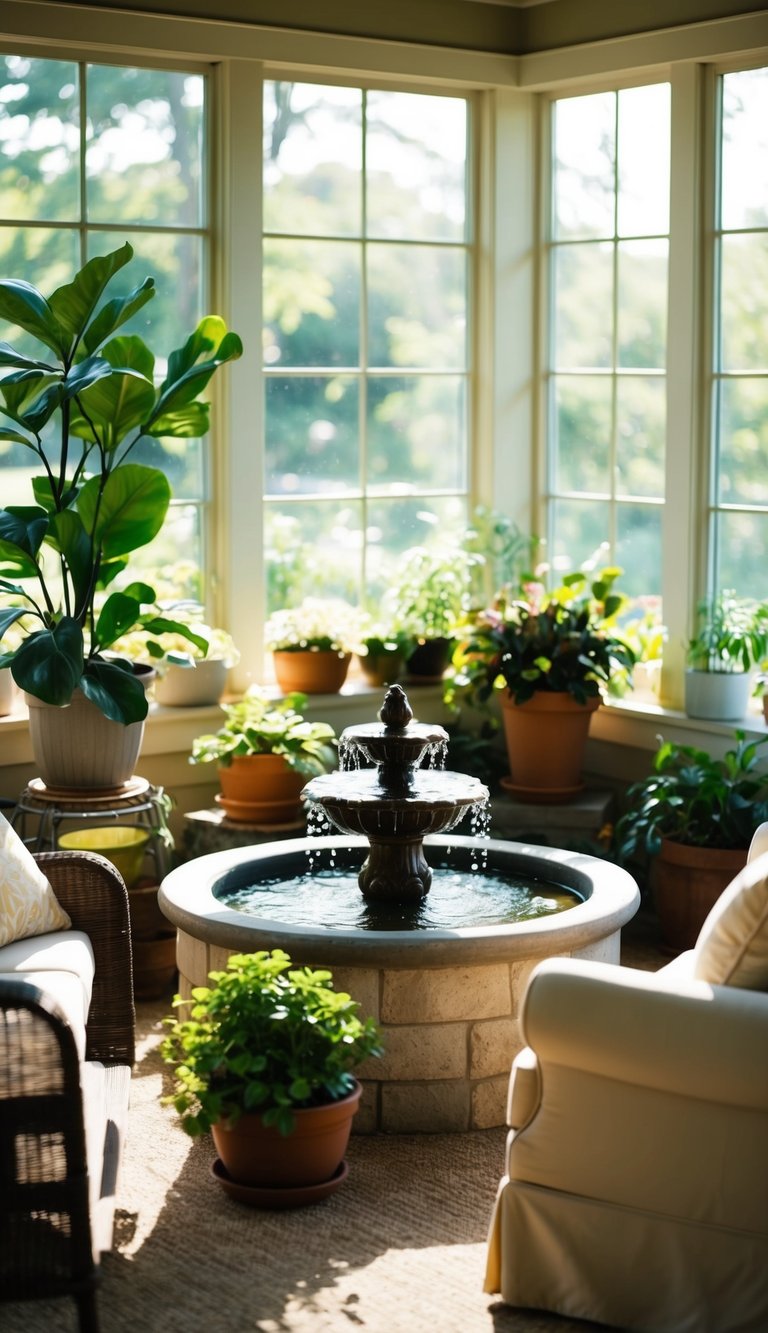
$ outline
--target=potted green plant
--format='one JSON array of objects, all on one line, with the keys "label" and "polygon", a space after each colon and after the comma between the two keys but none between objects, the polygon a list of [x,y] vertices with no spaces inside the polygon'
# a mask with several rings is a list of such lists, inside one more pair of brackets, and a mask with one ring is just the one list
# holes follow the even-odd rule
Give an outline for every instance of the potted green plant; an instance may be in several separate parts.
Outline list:
[{"label": "potted green plant", "polygon": [[148,661],[155,668],[154,696],[157,703],[170,707],[201,706],[218,703],[225,690],[228,670],[239,662],[239,652],[231,635],[222,628],[210,626],[203,621],[203,608],[197,602],[181,601],[157,610],[159,614],[188,626],[202,642],[202,648],[176,632],[152,634],[136,629],[119,640],[113,645],[116,652],[133,660]]},{"label": "potted green plant", "polygon": [[269,617],[265,626],[265,647],[272,652],[277,683],[284,692],[298,691],[308,694],[337,692],[344,684],[353,653],[361,652],[364,617],[359,609],[341,599],[307,597],[297,607],[280,609]]},{"label": "potted green plant", "polygon": [[607,566],[592,579],[584,570],[566,575],[558,586],[550,591],[537,579],[524,581],[516,598],[500,598],[495,606],[480,613],[454,656],[455,670],[446,690],[446,701],[455,707],[464,699],[484,706],[493,696],[500,699],[511,777],[501,785],[521,800],[564,801],[581,789],[581,770],[591,715],[601,702],[601,688],[607,688],[615,671],[631,672],[635,655],[618,630],[618,618],[628,599],[613,586],[622,570]]},{"label": "potted green plant", "polygon": [[768,737],[748,742],[743,731],[735,731],[735,745],[720,760],[695,747],[662,742],[655,755],[651,774],[630,786],[626,794],[626,808],[616,826],[614,839],[617,856],[624,864],[643,854],[651,859],[654,896],[664,947],[676,952],[694,945],[703,921],[718,896],[745,862],[754,829],[768,818],[768,773],[761,771],[759,749],[768,741]]},{"label": "potted green plant", "polygon": [[300,793],[307,780],[333,769],[336,761],[335,734],[332,726],[323,722],[306,720],[301,712],[307,701],[306,695],[295,691],[278,700],[273,699],[260,686],[251,686],[243,698],[224,707],[224,720],[217,732],[198,736],[193,742],[190,764],[217,763],[221,792],[216,798],[227,816],[234,821],[261,824],[285,824],[297,820],[300,814]]},{"label": "potted green plant", "polygon": [[[19,279],[0,281],[0,318],[27,334],[23,349],[0,343],[0,364],[10,371],[0,383],[0,438],[26,446],[41,468],[32,481],[33,504],[0,509],[0,591],[15,603],[0,610],[0,636],[22,616],[35,624],[18,646],[0,656],[0,666],[8,666],[30,705],[30,731],[38,768],[47,783],[57,786],[113,786],[126,779],[89,775],[73,782],[67,765],[57,770],[55,761],[82,748],[83,728],[94,714],[133,732],[135,762],[148,705],[145,692],[131,662],[109,655],[115,641],[135,627],[151,633],[174,632],[201,648],[205,645],[190,626],[156,615],[154,590],[142,581],[128,582],[125,573],[131,553],[153,540],[163,525],[172,493],[162,471],[130,460],[141,438],[196,437],[208,431],[209,405],[198,398],[219,366],[242,355],[241,340],[216,316],[205,316],[180,348],[170,353],[163,382],[154,384],[155,355],[138,335],[118,335],[118,330],[154,296],[154,279],[147,277],[123,296],[108,296],[110,282],[133,257],[129,243],[114,252],[90,259],[68,284],[47,297]],[[44,744],[49,719],[66,708],[75,736]],[[120,746],[114,728],[86,743],[94,755]]]},{"label": "potted green plant", "polygon": [[363,675],[370,685],[380,687],[397,682],[403,674],[405,666],[415,647],[414,640],[410,635],[396,627],[379,622],[370,621],[364,626],[361,638],[361,647],[358,655]]},{"label": "potted green plant", "polygon": [[230,957],[226,970],[210,973],[210,986],[194,988],[190,1001],[175,997],[175,1008],[189,1011],[187,1016],[166,1019],[169,1031],[161,1047],[164,1060],[175,1067],[175,1089],[167,1099],[179,1113],[183,1129],[194,1138],[211,1130],[219,1159],[218,1178],[253,1202],[272,1192],[289,1196],[290,1202],[309,1202],[336,1187],[345,1175],[343,1163],[353,1117],[357,1110],[362,1089],[353,1072],[364,1060],[381,1054],[380,1034],[372,1018],[360,1018],[359,1004],[346,993],[334,989],[331,971],[292,966],[287,953],[278,949]]},{"label": "potted green plant", "polygon": [[390,624],[415,645],[406,663],[409,678],[416,682],[441,681],[449,661],[459,628],[466,620],[472,604],[473,573],[483,562],[483,556],[458,542],[450,545],[416,546],[405,550],[394,568],[390,588],[383,598],[382,609]]},{"label": "potted green plant", "polygon": [[737,721],[743,719],[747,712],[751,688],[750,672],[768,652],[768,608],[752,599],[737,597],[733,591],[727,590],[700,602],[697,608],[697,625],[695,635],[689,640],[687,652],[688,667],[685,679],[685,705],[688,716],[699,718]]}]

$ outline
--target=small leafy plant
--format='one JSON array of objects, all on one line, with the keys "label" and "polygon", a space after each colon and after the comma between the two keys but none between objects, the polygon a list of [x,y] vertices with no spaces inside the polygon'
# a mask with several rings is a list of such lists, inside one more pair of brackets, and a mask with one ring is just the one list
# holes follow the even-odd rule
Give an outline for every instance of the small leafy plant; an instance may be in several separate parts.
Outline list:
[{"label": "small leafy plant", "polygon": [[307,721],[300,711],[307,702],[307,695],[296,692],[274,701],[259,686],[251,686],[241,700],[224,706],[225,721],[216,733],[202,735],[194,739],[190,763],[197,764],[217,761],[223,767],[229,766],[235,756],[272,754],[282,756],[290,768],[309,777],[327,772],[336,765],[335,731],[328,723]]},{"label": "small leafy plant", "polygon": [[659,852],[663,838],[687,845],[723,849],[747,848],[757,825],[768,819],[768,775],[759,770],[759,748],[768,741],[768,737],[748,742],[743,731],[735,731],[736,745],[719,760],[694,747],[662,742],[654,757],[652,774],[627,790],[627,809],[616,824],[615,839],[619,859],[628,860],[639,852],[654,856]]},{"label": "small leafy plant", "polygon": [[751,599],[737,597],[733,591],[727,589],[711,599],[700,602],[697,608],[697,631],[688,644],[687,657],[688,665],[693,669],[706,672],[737,673],[747,672],[768,654],[768,607]]},{"label": "small leafy plant", "polygon": [[234,1122],[245,1112],[262,1112],[265,1125],[275,1126],[283,1136],[294,1129],[294,1110],[340,1100],[354,1088],[353,1069],[365,1059],[382,1054],[379,1031],[372,1018],[360,1019],[359,1006],[347,993],[334,991],[331,971],[291,966],[291,958],[280,949],[230,956],[226,970],[210,973],[211,986],[194,988],[189,1002],[175,996],[174,1007],[189,1009],[189,1018],[166,1018],[170,1030],[161,1047],[163,1059],[176,1067],[174,1093],[164,1100],[178,1111],[183,1129],[194,1138],[221,1121]]},{"label": "small leafy plant", "polygon": [[405,551],[393,571],[390,589],[383,598],[382,609],[390,624],[416,642],[428,639],[453,637],[461,623],[466,620],[472,602],[473,571],[484,563],[483,556],[458,544],[450,546],[416,546]]}]

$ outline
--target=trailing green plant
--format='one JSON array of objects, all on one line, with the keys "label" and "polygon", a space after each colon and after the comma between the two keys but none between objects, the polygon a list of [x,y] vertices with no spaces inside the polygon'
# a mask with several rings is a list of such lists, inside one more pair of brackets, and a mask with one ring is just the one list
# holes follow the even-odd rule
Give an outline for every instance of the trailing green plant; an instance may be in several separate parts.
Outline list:
[{"label": "trailing green plant", "polygon": [[506,689],[518,705],[527,702],[539,691],[568,693],[580,704],[600,695],[601,686],[609,686],[613,672],[622,671],[630,677],[635,655],[618,628],[618,618],[628,599],[613,586],[623,570],[607,566],[592,579],[583,570],[566,575],[558,586],[549,592],[539,581],[528,581],[514,599],[499,598],[496,605],[480,613],[454,656],[454,671],[446,687],[446,701],[454,707],[464,698],[484,704],[496,689]]},{"label": "trailing green plant", "polygon": [[706,672],[737,673],[747,672],[768,654],[768,607],[751,599],[737,597],[733,590],[725,590],[712,598],[701,601],[697,608],[697,627],[694,636],[689,640],[687,652],[688,665],[693,669]]},{"label": "trailing green plant", "polygon": [[134,256],[127,243],[114,252],[90,259],[71,281],[47,298],[24,280],[0,281],[0,318],[22,329],[36,344],[31,354],[0,342],[0,366],[11,371],[0,382],[0,439],[25,446],[41,468],[32,481],[33,504],[0,509],[0,591],[12,602],[0,610],[0,638],[19,617],[31,618],[35,626],[14,650],[1,654],[0,666],[9,665],[17,684],[37,699],[60,707],[69,703],[76,687],[111,720],[127,724],[142,719],[148,710],[145,692],[129,661],[107,655],[119,638],[137,627],[150,634],[177,633],[203,652],[206,641],[189,625],[158,613],[154,588],[137,580],[117,591],[105,592],[126,571],[130,554],[153,540],[163,525],[172,493],[162,471],[130,460],[131,453],[142,438],[194,438],[207,433],[210,406],[198,398],[221,365],[242,356],[242,343],[218,316],[205,316],[181,347],[169,354],[165,379],[155,385],[155,355],[137,335],[115,335],[154,295],[154,279],[148,276],[124,296],[107,297],[110,281]]},{"label": "trailing green plant", "polygon": [[468,550],[460,543],[453,545],[411,547],[404,552],[394,568],[389,589],[382,600],[382,610],[391,625],[416,642],[432,639],[453,637],[461,624],[465,622],[471,607],[473,571],[483,563],[483,558],[479,553]]},{"label": "trailing green plant", "polygon": [[759,748],[768,742],[768,737],[748,742],[743,731],[737,730],[735,734],[736,745],[719,760],[699,748],[662,741],[654,757],[652,774],[629,787],[626,794],[627,808],[615,827],[615,843],[620,860],[627,861],[638,853],[657,855],[663,838],[691,846],[727,849],[747,848],[757,825],[768,819],[768,775],[759,768]]},{"label": "trailing green plant", "polygon": [[262,1112],[264,1124],[276,1126],[282,1135],[293,1132],[295,1110],[339,1100],[355,1088],[353,1069],[367,1058],[382,1054],[379,1031],[372,1018],[360,1019],[359,1004],[346,993],[334,991],[331,971],[291,966],[291,959],[282,949],[230,956],[226,970],[209,973],[210,986],[193,988],[191,1000],[173,999],[175,1008],[189,1010],[189,1017],[165,1019],[170,1030],[160,1047],[164,1061],[176,1066],[174,1094],[164,1099],[178,1111],[183,1129],[194,1138],[221,1121],[234,1122],[245,1112]]},{"label": "trailing green plant", "polygon": [[319,775],[333,769],[336,761],[335,732],[328,723],[305,720],[300,710],[306,705],[307,696],[296,691],[274,701],[260,686],[251,686],[242,699],[224,706],[224,720],[218,731],[195,738],[189,763],[198,764],[216,761],[221,767],[229,766],[235,756],[272,754],[283,757],[290,768],[309,777]]}]

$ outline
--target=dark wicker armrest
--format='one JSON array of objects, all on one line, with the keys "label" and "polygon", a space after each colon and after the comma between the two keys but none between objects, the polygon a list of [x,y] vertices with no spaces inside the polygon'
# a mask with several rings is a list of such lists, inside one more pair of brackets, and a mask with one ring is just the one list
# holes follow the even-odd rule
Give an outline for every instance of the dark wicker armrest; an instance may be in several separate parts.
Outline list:
[{"label": "dark wicker armrest", "polygon": [[73,927],[88,934],[94,950],[95,974],[87,1031],[87,1058],[104,1062],[133,1064],[135,1052],[132,960],[128,895],[121,876],[106,858],[92,852],[61,852],[37,853],[35,859],[50,882],[58,900],[71,918]]}]

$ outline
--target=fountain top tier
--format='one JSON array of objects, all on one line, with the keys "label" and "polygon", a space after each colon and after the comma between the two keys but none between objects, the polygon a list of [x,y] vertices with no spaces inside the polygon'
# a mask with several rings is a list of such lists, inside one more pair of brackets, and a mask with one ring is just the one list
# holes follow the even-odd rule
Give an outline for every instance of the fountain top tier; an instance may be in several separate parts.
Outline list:
[{"label": "fountain top tier", "polygon": [[382,791],[404,792],[413,785],[415,771],[427,755],[432,768],[443,768],[446,756],[448,736],[444,728],[436,724],[422,724],[413,721],[413,712],[405,692],[399,684],[388,687],[379,715],[379,723],[357,725],[345,729],[340,738],[339,747],[340,764],[342,769],[358,768],[360,758],[378,767],[378,784]]},{"label": "fountain top tier", "polygon": [[[416,723],[407,696],[399,685],[389,687],[377,723],[346,728],[339,741],[341,771],[312,779],[301,793],[311,812],[319,810],[340,832],[366,835],[371,850],[358,879],[365,898],[401,902],[419,900],[428,892],[432,874],[423,856],[422,843],[427,834],[451,831],[468,810],[486,811],[489,790],[473,776],[444,772],[448,735],[441,726]],[[417,770],[426,756],[429,760],[429,770]],[[361,762],[375,766],[375,771],[361,767]]]}]

